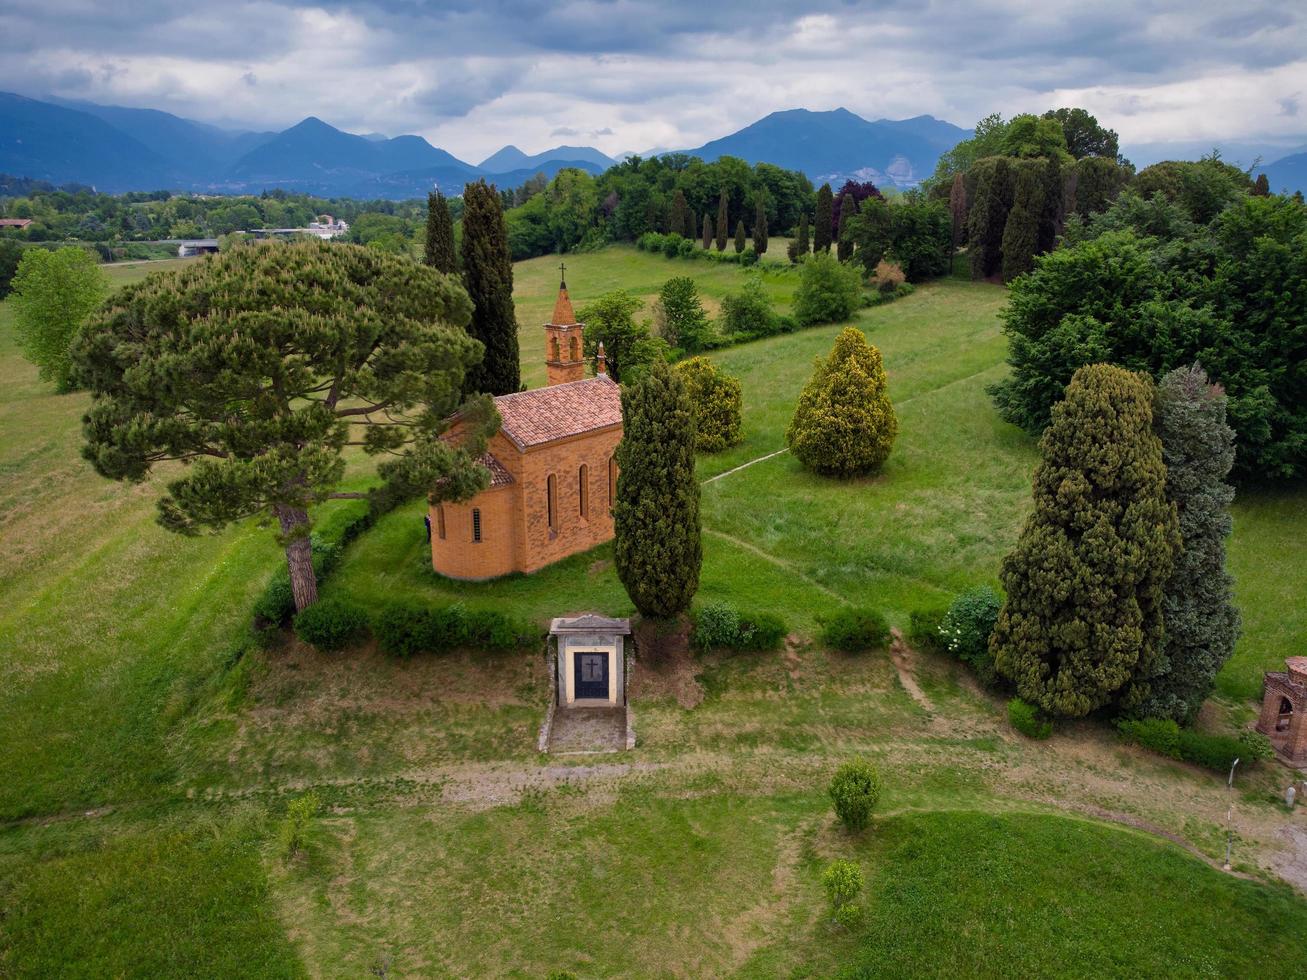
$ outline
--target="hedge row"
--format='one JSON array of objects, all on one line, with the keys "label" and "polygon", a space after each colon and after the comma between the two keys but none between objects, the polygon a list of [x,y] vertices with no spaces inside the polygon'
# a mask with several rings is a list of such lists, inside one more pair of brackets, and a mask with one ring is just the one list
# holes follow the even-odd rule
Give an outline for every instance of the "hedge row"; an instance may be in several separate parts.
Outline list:
[{"label": "hedge row", "polygon": [[756,265],[760,259],[753,246],[748,246],[741,252],[704,249],[696,242],[674,233],[662,234],[654,232],[647,232],[638,237],[635,244],[638,250],[662,254],[665,258],[704,259],[711,261],[738,264],[746,267]]},{"label": "hedge row", "polygon": [[463,649],[502,651],[518,649],[538,641],[541,632],[532,624],[514,619],[498,611],[469,609],[460,604],[440,607],[414,601],[394,601],[371,614],[347,598],[328,597],[321,599],[295,617],[293,623],[296,634],[303,641],[323,650],[338,650],[363,641],[369,633],[375,636],[382,651],[400,658]]},{"label": "hedge row", "polygon": [[890,629],[884,616],[878,611],[867,608],[843,608],[821,619],[822,628],[821,639],[825,646],[848,654],[887,647],[890,637]]},{"label": "hedge row", "polygon": [[1274,752],[1267,737],[1255,731],[1244,731],[1239,736],[1213,735],[1186,728],[1180,728],[1173,719],[1125,719],[1118,722],[1118,728],[1123,738],[1169,757],[1189,762],[1220,772],[1228,772],[1236,758],[1249,763],[1271,758]]},{"label": "hedge row", "polygon": [[716,601],[701,604],[694,609],[691,641],[702,650],[726,648],[745,651],[772,651],[780,648],[787,633],[786,625],[780,617],[772,613],[742,613],[729,603]]}]

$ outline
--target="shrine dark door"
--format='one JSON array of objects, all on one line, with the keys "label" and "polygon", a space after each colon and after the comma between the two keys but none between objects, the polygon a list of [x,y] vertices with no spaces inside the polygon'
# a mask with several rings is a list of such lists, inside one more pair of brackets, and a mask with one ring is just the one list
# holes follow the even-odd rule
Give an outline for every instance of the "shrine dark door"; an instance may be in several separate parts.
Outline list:
[{"label": "shrine dark door", "polygon": [[609,700],[609,654],[605,652],[577,652],[574,656],[574,691],[576,699],[596,699]]}]

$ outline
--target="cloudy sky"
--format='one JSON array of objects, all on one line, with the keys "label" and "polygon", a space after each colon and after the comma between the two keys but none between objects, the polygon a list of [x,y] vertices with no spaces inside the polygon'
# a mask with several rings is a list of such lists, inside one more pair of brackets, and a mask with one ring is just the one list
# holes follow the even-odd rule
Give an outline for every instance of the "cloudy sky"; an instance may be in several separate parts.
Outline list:
[{"label": "cloudy sky", "polygon": [[1009,115],[1059,105],[1085,105],[1121,134],[1123,143],[1229,140],[1295,145],[1307,143],[1307,3],[1131,0],[970,0],[960,3],[919,0],[817,0],[777,3],[770,0],[574,0],[558,3],[480,0],[297,3],[290,0],[212,0],[207,4],[154,0],[5,0],[0,6],[0,90],[156,108],[221,125],[279,130],[310,114],[353,132],[416,133],[474,163],[509,141],[531,153],[562,142],[594,145],[610,153],[699,145],[779,108],[848,108],[869,118],[930,114],[966,126],[993,110]]}]

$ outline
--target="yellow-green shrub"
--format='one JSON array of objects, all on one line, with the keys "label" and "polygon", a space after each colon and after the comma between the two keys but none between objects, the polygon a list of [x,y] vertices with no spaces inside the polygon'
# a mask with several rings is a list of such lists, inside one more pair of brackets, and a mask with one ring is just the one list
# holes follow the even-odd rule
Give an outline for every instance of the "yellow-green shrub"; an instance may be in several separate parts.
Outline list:
[{"label": "yellow-green shrub", "polygon": [[685,384],[696,426],[696,450],[702,452],[715,452],[736,444],[742,440],[741,421],[742,390],[739,380],[724,373],[711,361],[702,357],[694,357],[677,364],[675,369]]}]

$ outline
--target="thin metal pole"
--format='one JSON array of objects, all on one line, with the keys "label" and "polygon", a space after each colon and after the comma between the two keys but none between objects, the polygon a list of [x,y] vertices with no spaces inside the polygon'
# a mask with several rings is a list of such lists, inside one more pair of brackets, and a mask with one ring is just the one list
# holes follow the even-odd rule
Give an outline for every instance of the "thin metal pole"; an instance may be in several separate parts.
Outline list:
[{"label": "thin metal pole", "polygon": [[[1231,825],[1233,805],[1233,800],[1230,799],[1227,810],[1227,842],[1225,860],[1223,868],[1226,872],[1232,870],[1231,858],[1232,836]],[[1232,764],[1228,779],[1227,785],[1228,789],[1232,792],[1235,769],[1240,761],[1237,757]]]}]

